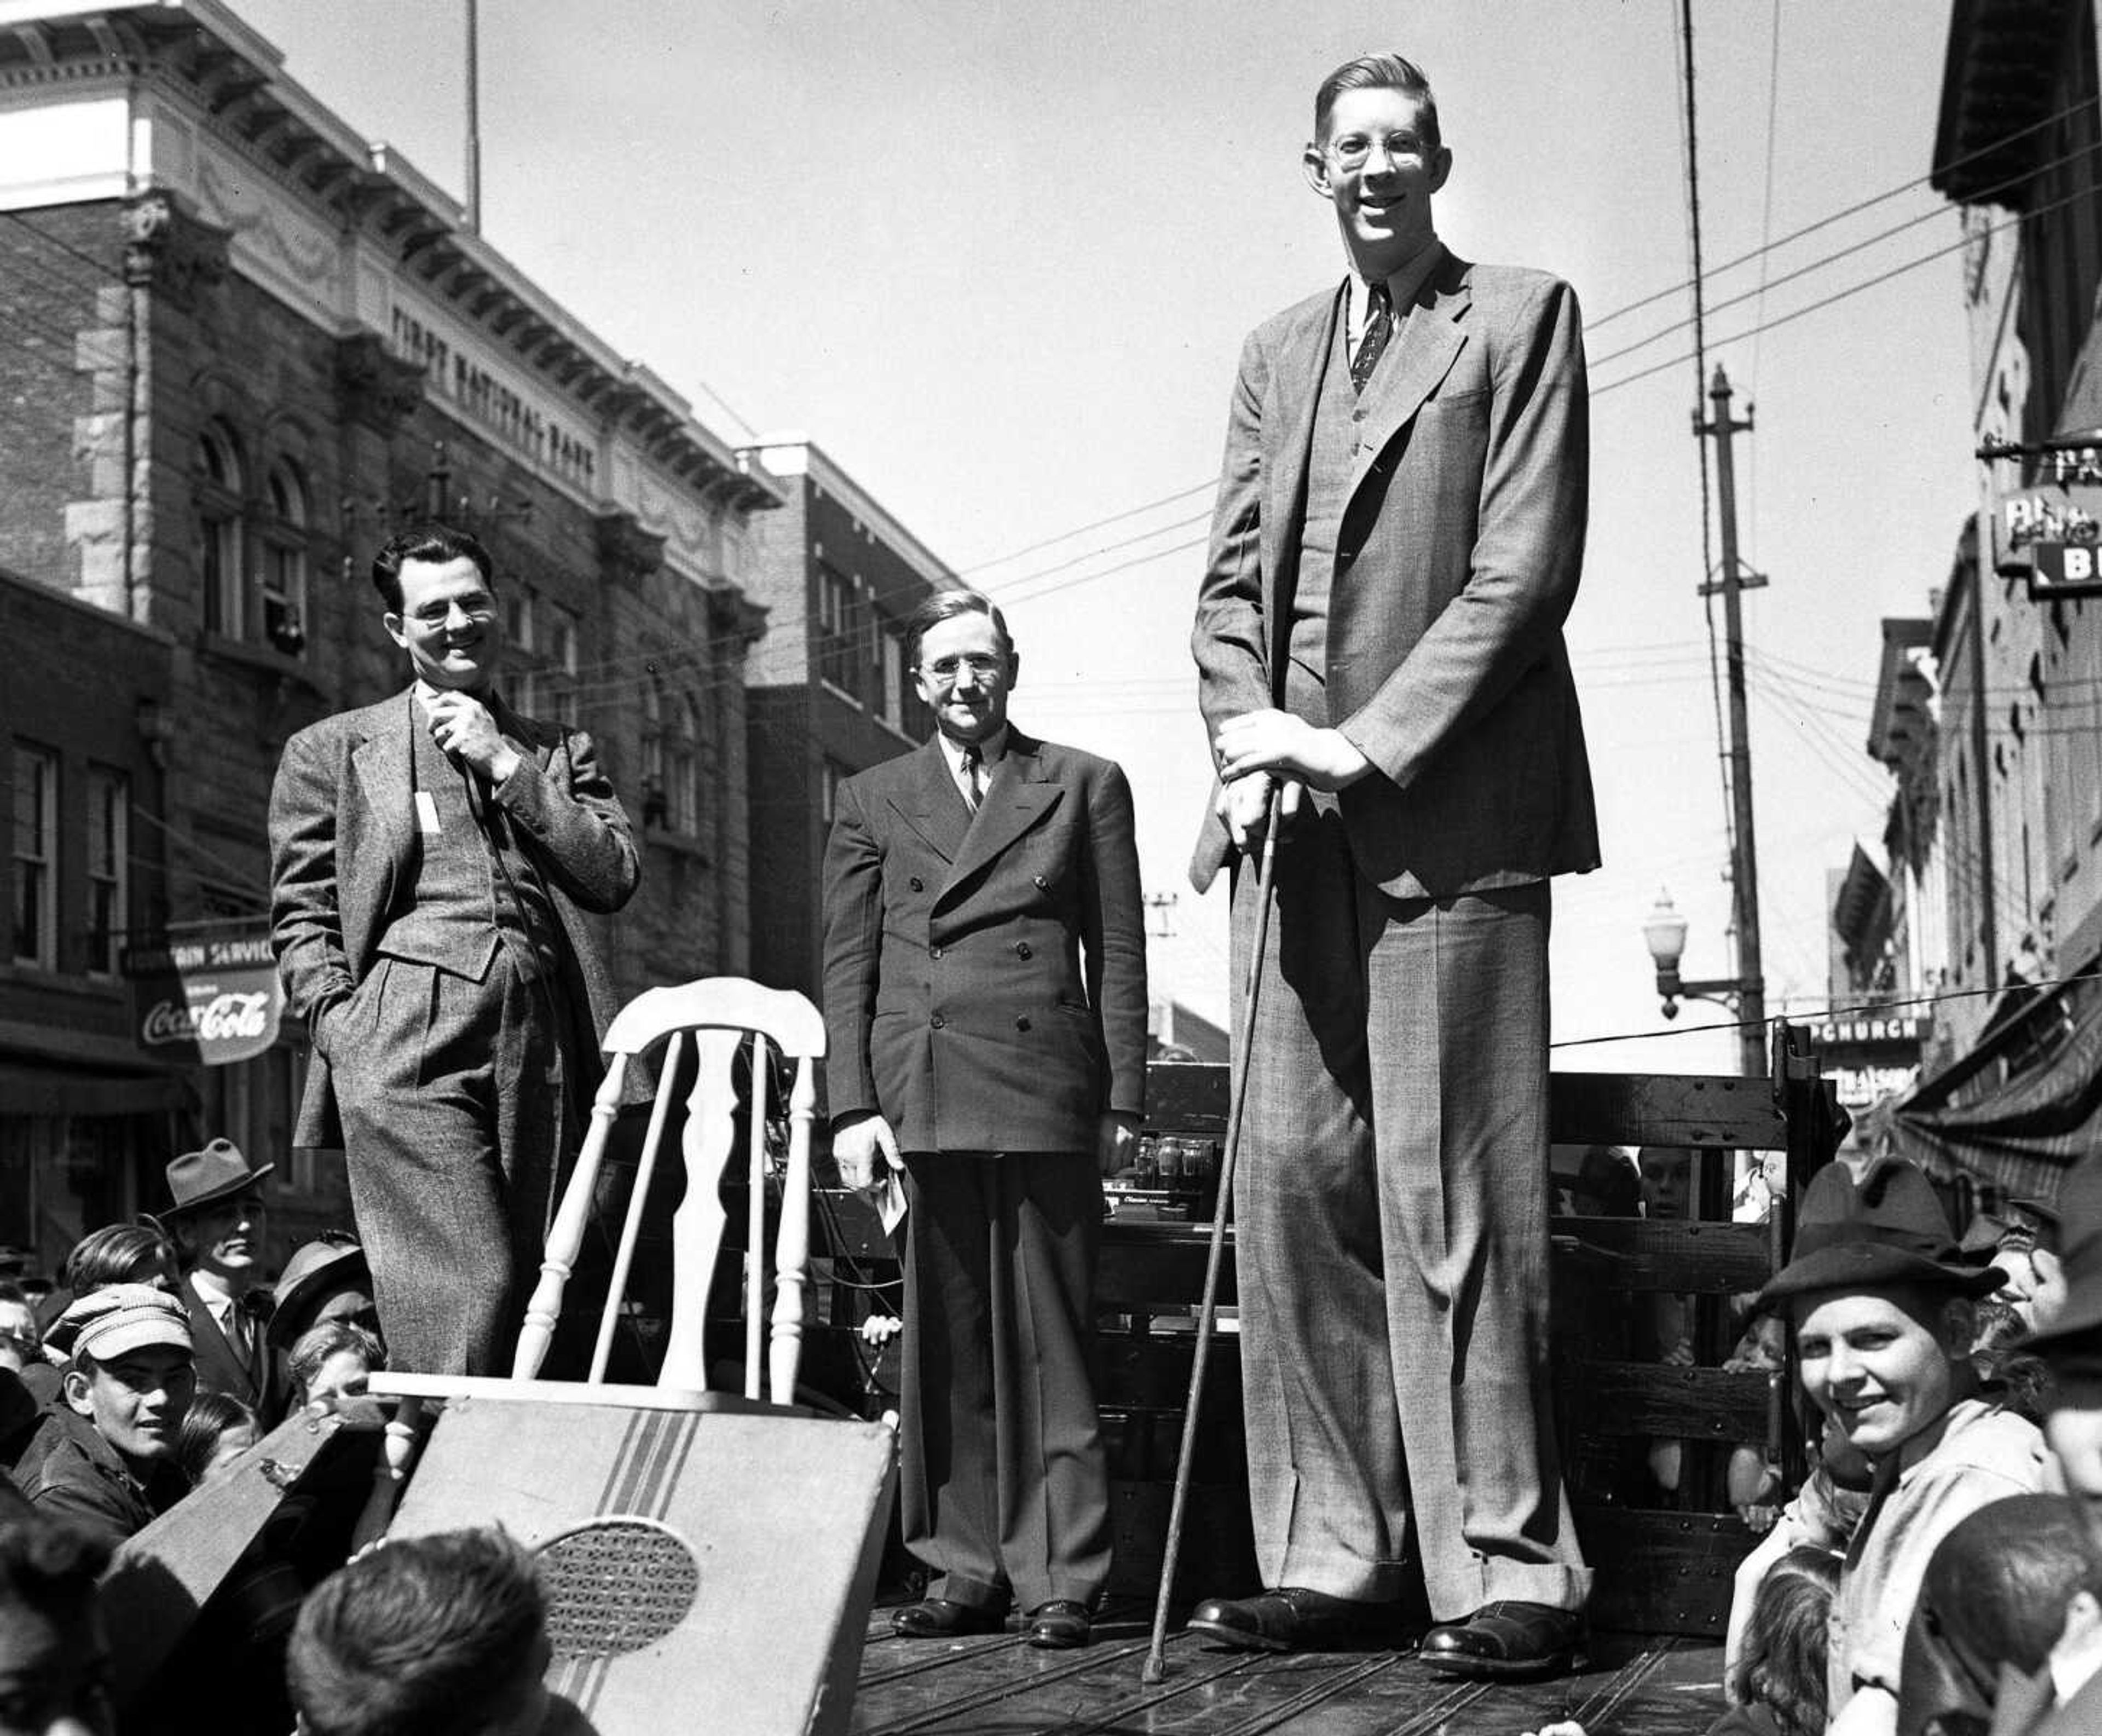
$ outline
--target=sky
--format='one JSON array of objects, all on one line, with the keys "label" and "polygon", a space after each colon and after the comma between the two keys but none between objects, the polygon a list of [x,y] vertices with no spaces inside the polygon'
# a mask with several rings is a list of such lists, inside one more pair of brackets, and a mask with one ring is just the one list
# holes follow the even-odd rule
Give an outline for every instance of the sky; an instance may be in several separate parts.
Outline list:
[{"label": "sky", "polygon": [[[482,229],[490,242],[623,353],[645,362],[729,440],[792,428],[812,437],[938,555],[1006,606],[1024,659],[1013,715],[1031,730],[1111,755],[1133,778],[1145,887],[1156,896],[1154,987],[1217,1019],[1228,1001],[1222,895],[1197,899],[1182,877],[1208,784],[1187,635],[1236,356],[1249,327],[1341,276],[1333,215],[1300,177],[1314,87],[1337,63],[1372,48],[1399,48],[1429,71],[1456,166],[1436,209],[1440,234],[1463,257],[1545,268],[1575,285],[1589,324],[1594,471],[1585,575],[1568,628],[1599,801],[1605,866],[1557,882],[1553,948],[1557,1067],[1734,1072],[1738,1048],[1720,1006],[1661,1019],[1639,926],[1661,886],[1690,921],[1687,976],[1730,975],[1728,854],[1704,577],[1678,23],[1674,0],[1489,0],[1378,6],[1335,0],[788,0],[704,5],[678,0],[482,0]],[[1976,494],[1957,212],[1927,188],[1948,20],[1945,7],[1831,0],[1694,0],[1695,95],[1710,351],[1756,424],[1736,445],[1742,557],[1769,581],[1745,602],[1767,1008],[1813,1016],[1827,988],[1827,876],[1860,842],[1878,860],[1890,780],[1864,751],[1884,616],[1927,615]],[[286,54],[286,73],[449,189],[463,189],[463,0],[235,0],[236,11]]]}]

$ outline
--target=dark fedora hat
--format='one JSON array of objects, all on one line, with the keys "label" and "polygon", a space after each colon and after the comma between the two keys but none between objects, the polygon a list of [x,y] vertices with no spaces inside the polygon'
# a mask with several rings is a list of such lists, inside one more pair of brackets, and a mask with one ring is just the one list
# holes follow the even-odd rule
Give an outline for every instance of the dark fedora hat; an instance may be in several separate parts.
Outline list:
[{"label": "dark fedora hat", "polygon": [[[2081,1158],[2064,1177],[2056,1204],[2066,1295],[2058,1316],[2043,1331],[2033,1334],[2020,1348],[2036,1350],[2049,1359],[2055,1353],[2073,1348],[2069,1340],[2092,1341],[2102,1332],[2102,1152]],[[2102,1348],[2085,1341],[2079,1348],[2086,1356]]]},{"label": "dark fedora hat", "polygon": [[1812,1177],[1799,1210],[1793,1256],[1759,1293],[1760,1305],[1809,1293],[1917,1284],[1939,1286],[1972,1298],[1989,1294],[2004,1281],[1998,1268],[1965,1260],[1939,1200],[1923,1173],[1909,1163],[1887,1161],[1876,1164],[1858,1183],[1845,1165],[1835,1161]]},{"label": "dark fedora hat", "polygon": [[182,1155],[166,1165],[166,1174],[173,1202],[162,1215],[172,1218],[243,1192],[274,1169],[273,1162],[252,1166],[233,1142],[222,1137],[214,1139],[200,1150]]},{"label": "dark fedora hat", "polygon": [[370,1289],[370,1266],[364,1249],[353,1240],[323,1238],[300,1245],[287,1261],[274,1289],[274,1307],[266,1331],[266,1339],[274,1346],[289,1347],[313,1321],[310,1317],[328,1290],[346,1283],[360,1281]]}]

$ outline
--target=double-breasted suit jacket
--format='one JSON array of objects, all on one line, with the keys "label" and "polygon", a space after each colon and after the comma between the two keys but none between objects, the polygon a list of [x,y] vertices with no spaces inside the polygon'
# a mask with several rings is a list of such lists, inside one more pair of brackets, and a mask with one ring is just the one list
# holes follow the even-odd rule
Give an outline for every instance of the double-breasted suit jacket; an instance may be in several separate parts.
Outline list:
[{"label": "double-breasted suit jacket", "polygon": [[1129,786],[1116,765],[1078,750],[1035,740],[1010,727],[1007,751],[975,819],[965,806],[937,742],[861,774],[840,786],[826,871],[828,1108],[833,1117],[880,1108],[906,1151],[1093,1151],[1100,1115],[1142,1110],[1146,1025],[1143,921]]},{"label": "double-breasted suit jacket", "polygon": [[939,741],[853,778],[840,788],[826,866],[828,1105],[835,1119],[878,1112],[890,1123],[906,1164],[905,1318],[901,1401],[901,1525],[907,1546],[933,1570],[929,1595],[986,1610],[1098,1596],[1110,1563],[1107,1476],[1088,1364],[1094,1264],[1103,1210],[1097,1154],[1101,1117],[1142,1112],[1146,1035],[1143,921],[1130,791],[1119,767],[1085,753],[1033,739],[1012,728],[977,814],[965,806]]},{"label": "double-breasted suit jacket", "polygon": [[[1585,542],[1589,438],[1576,297],[1565,282],[1529,269],[1473,264],[1448,254],[1435,269],[1368,393],[1337,549],[1327,636],[1328,717],[1377,769],[1337,798],[1355,859],[1365,876],[1392,895],[1441,897],[1590,870],[1599,861],[1595,810],[1578,704],[1561,629],[1576,593]],[[1268,320],[1245,340],[1230,415],[1226,451],[1193,636],[1206,727],[1284,702],[1287,653],[1319,385],[1345,304],[1340,288],[1315,295]],[[1228,854],[1224,828],[1208,821],[1191,870],[1202,890]]]},{"label": "double-breasted suit jacket", "polygon": [[[326,1023],[369,977],[388,924],[413,893],[419,841],[410,730],[420,727],[411,694],[401,693],[372,705],[328,717],[288,741],[272,794],[269,827],[273,855],[273,935],[291,1011],[306,1022],[315,1046],[294,1143],[337,1149],[344,1143],[329,1063]],[[618,911],[635,890],[640,867],[625,811],[600,766],[591,737],[583,731],[521,717],[499,701],[491,707],[501,730],[526,761],[511,779],[491,791],[542,876],[570,943],[561,983],[576,1029],[601,1035],[616,1008],[612,984],[582,913]],[[588,1071],[596,1055],[578,1055],[575,1063]]]}]

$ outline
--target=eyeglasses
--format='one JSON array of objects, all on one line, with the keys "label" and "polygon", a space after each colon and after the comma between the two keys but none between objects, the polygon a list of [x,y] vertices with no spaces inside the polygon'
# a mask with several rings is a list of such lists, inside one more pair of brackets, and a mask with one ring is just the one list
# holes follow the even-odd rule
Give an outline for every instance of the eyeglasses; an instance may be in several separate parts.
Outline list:
[{"label": "eyeglasses", "polygon": [[966,668],[976,680],[985,683],[1004,673],[1008,662],[1003,658],[979,655],[947,655],[920,666],[923,673],[941,686],[952,684]]},{"label": "eyeglasses", "polygon": [[1328,144],[1326,152],[1338,166],[1350,170],[1359,169],[1368,162],[1374,149],[1381,149],[1390,163],[1398,165],[1421,161],[1430,153],[1424,142],[1413,134],[1397,133],[1376,140],[1360,135],[1348,135]]}]

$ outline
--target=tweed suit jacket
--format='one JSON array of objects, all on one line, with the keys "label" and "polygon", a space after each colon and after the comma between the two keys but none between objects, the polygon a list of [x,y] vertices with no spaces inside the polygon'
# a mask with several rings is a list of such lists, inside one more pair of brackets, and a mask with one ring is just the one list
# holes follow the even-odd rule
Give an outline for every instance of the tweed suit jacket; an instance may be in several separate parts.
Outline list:
[{"label": "tweed suit jacket", "polygon": [[2024,1674],[2011,1663],[2002,1666],[1989,1729],[1990,1736],[2091,1736],[2102,1727],[2102,1673],[2091,1677],[2063,1705],[2055,1703],[2055,1686],[2047,1663],[2033,1674]]},{"label": "tweed suit jacket", "polygon": [[975,817],[964,806],[938,741],[857,775],[840,786],[825,863],[825,981],[828,1108],[834,1118],[875,1110],[885,1115],[904,1151],[1092,1152],[1103,1112],[1142,1113],[1146,1039],[1143,915],[1129,787],[1117,765],[1078,750],[1035,740],[1010,726],[1007,750]]},{"label": "tweed suit jacket", "polygon": [[[1392,896],[1440,897],[1520,884],[1599,864],[1596,819],[1579,708],[1561,629],[1576,589],[1585,541],[1588,477],[1587,401],[1578,305],[1568,284],[1531,269],[1474,264],[1447,254],[1432,272],[1367,393],[1366,414],[1339,531],[1327,633],[1328,721],[1370,758],[1376,771],[1340,793],[1337,805],[1359,870]],[[1248,713],[1281,704],[1317,402],[1345,296],[1340,286],[1273,317],[1246,340],[1231,410],[1227,443],[1192,641],[1208,731]],[[1230,851],[1223,825],[1208,818],[1191,869],[1204,890]]]},{"label": "tweed suit jacket", "polygon": [[[273,940],[292,1013],[306,1022],[315,1046],[294,1144],[339,1149],[343,1141],[327,1060],[327,1019],[367,979],[388,924],[413,892],[420,840],[415,815],[411,695],[406,690],[384,701],[321,720],[288,741],[273,788],[268,821],[273,859]],[[599,765],[592,739],[583,731],[521,717],[499,700],[491,707],[500,730],[523,760],[511,778],[490,793],[510,818],[517,841],[540,871],[570,944],[560,986],[577,1014],[574,1026],[602,1034],[615,1009],[613,985],[581,913],[610,913],[625,905],[639,881],[639,860],[626,812]],[[574,1058],[588,1071],[595,1057]]]}]

